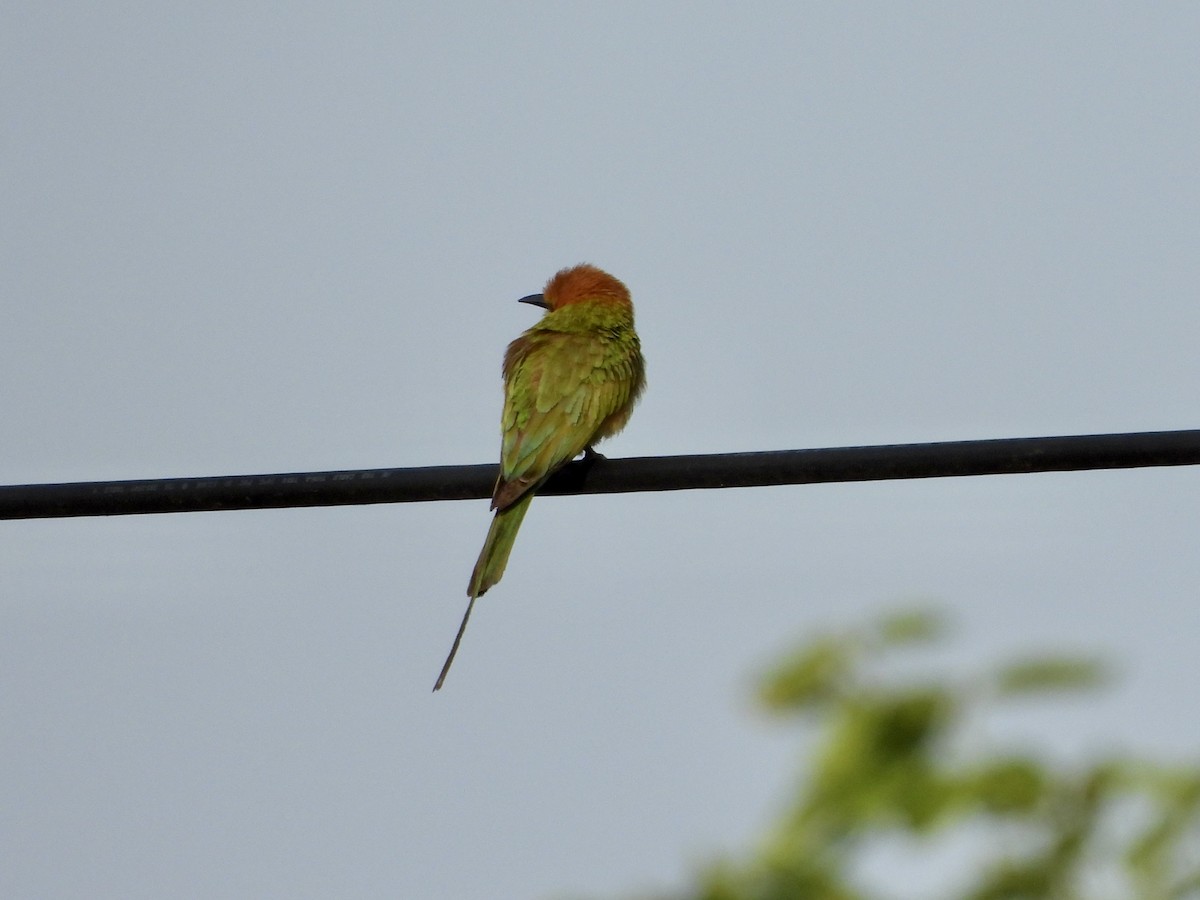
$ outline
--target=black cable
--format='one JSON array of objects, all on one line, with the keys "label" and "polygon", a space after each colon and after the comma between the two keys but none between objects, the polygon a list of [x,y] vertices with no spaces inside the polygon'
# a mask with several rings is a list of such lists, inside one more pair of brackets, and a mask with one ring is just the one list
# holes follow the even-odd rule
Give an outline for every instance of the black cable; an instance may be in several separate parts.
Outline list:
[{"label": "black cable", "polygon": [[[681,456],[583,460],[569,464],[539,490],[539,495],[654,491],[961,476],[1200,464],[1200,430],[988,440]],[[204,477],[12,486],[0,487],[0,519],[44,518],[472,499],[489,498],[497,472],[496,464],[262,475]]]}]

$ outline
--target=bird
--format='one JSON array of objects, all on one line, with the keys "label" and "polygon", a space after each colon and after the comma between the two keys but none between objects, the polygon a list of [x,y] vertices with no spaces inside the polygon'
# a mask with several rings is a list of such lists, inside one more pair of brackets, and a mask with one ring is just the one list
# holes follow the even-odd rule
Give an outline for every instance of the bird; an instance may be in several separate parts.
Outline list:
[{"label": "bird", "polygon": [[469,581],[467,609],[433,691],[440,689],[454,660],[476,600],[501,579],[520,526],[535,492],[559,469],[582,453],[589,459],[599,458],[592,445],[623,430],[645,387],[645,369],[629,290],[619,279],[587,263],[559,270],[546,284],[542,292],[519,298],[519,302],[543,308],[542,319],[509,344],[503,360],[504,400],[501,419],[500,471],[490,503],[495,515]]}]

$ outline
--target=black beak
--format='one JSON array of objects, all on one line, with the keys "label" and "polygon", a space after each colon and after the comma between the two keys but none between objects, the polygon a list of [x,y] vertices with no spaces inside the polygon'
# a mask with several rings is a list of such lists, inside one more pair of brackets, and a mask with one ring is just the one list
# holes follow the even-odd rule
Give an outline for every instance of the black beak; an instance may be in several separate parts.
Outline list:
[{"label": "black beak", "polygon": [[548,308],[543,294],[538,293],[526,296],[519,299],[517,302],[531,304],[546,309]]}]

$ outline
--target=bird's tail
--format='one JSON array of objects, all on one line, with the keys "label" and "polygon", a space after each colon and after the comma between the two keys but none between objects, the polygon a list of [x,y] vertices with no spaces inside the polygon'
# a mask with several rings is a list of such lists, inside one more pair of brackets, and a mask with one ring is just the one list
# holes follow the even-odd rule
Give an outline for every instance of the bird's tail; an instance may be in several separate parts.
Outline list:
[{"label": "bird's tail", "polygon": [[499,581],[503,574],[517,534],[533,495],[529,492],[507,508],[497,511],[493,519],[485,542],[471,576],[468,588],[469,603],[450,651],[433,689],[437,691],[442,685],[455,657],[476,599]]},{"label": "bird's tail", "polygon": [[510,506],[496,512],[486,539],[471,576],[467,592],[470,597],[481,597],[488,589],[500,581],[503,574],[518,532],[533,495],[530,491]]}]

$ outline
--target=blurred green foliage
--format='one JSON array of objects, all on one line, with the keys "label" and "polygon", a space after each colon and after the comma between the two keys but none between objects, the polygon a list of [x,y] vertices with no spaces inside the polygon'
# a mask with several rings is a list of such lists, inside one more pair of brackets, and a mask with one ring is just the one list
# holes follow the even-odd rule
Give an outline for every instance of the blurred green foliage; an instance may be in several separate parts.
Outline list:
[{"label": "blurred green foliage", "polygon": [[[1106,682],[1106,670],[1094,660],[1062,657],[1026,658],[959,682],[942,675],[927,681],[896,673],[896,657],[942,638],[945,630],[936,615],[917,612],[892,617],[851,634],[819,636],[784,660],[763,678],[759,701],[774,717],[807,719],[816,729],[816,740],[780,816],[747,859],[713,862],[677,900],[886,900],[917,895],[905,884],[879,885],[879,877],[864,877],[864,861],[879,847],[908,848],[903,868],[921,868],[923,857],[931,860],[919,880],[939,887],[919,896],[952,900],[1200,900],[1200,767],[1176,767],[1137,759],[1111,759],[1070,766],[1050,762],[1043,754],[989,748],[979,725],[994,706],[1097,688]],[[932,852],[952,838],[966,835],[966,845],[955,844],[953,855],[963,865],[949,866]]]}]

